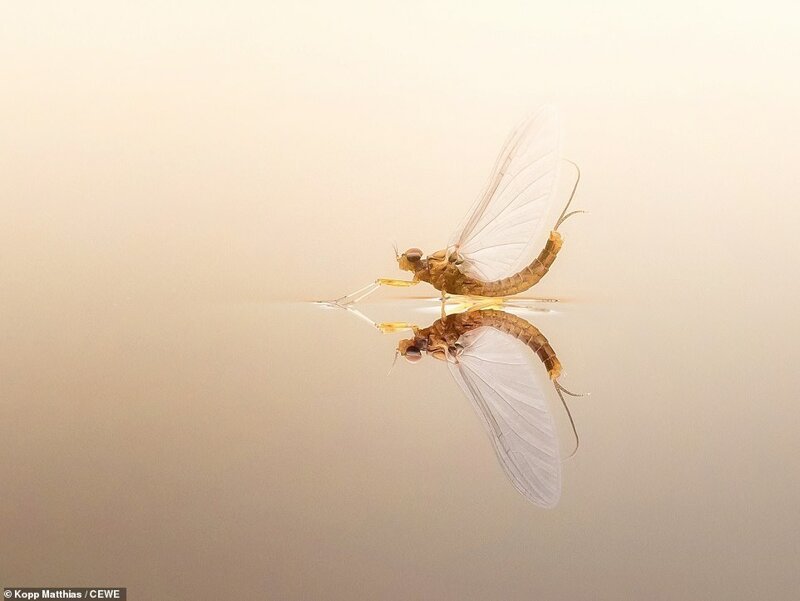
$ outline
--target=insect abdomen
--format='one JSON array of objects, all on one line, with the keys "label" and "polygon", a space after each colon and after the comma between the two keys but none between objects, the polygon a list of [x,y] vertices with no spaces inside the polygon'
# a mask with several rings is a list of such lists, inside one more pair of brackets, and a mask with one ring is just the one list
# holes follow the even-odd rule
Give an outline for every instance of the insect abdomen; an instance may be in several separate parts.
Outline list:
[{"label": "insect abdomen", "polygon": [[560,376],[562,368],[554,350],[544,335],[534,326],[518,316],[508,313],[491,310],[485,310],[481,312],[481,324],[497,328],[515,337],[530,347],[544,364],[552,381]]},{"label": "insect abdomen", "polygon": [[529,289],[537,283],[546,275],[554,261],[563,243],[561,235],[556,231],[551,231],[548,241],[536,259],[518,273],[503,279],[490,282],[481,283],[468,292],[470,294],[493,297],[514,295]]}]

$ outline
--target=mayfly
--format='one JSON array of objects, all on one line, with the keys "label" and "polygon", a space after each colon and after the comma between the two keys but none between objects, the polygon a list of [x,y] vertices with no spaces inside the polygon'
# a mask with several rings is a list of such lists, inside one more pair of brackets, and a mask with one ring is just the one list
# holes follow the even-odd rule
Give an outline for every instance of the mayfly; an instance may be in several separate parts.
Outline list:
[{"label": "mayfly", "polygon": [[413,337],[399,341],[396,354],[413,363],[420,361],[425,354],[445,362],[458,385],[474,406],[494,447],[499,462],[517,490],[530,501],[542,507],[553,507],[559,502],[561,491],[561,452],[555,424],[549,409],[543,386],[541,370],[532,360],[532,353],[541,361],[563,405],[575,438],[575,454],[579,441],[572,417],[563,395],[578,396],[562,387],[558,380],[562,372],[562,366],[553,348],[540,330],[520,316],[494,308],[480,308],[500,306],[495,300],[474,303],[468,311],[444,316],[425,329],[401,322],[377,324],[352,307],[347,309],[386,332],[412,329]]},{"label": "mayfly", "polygon": [[567,212],[580,180],[580,171],[573,162],[577,175],[568,200],[542,250],[536,255],[536,240],[555,195],[558,168],[560,163],[560,129],[555,109],[544,107],[512,131],[501,151],[486,187],[464,219],[446,248],[425,257],[419,248],[411,248],[401,254],[394,248],[399,268],[413,273],[412,280],[381,278],[363,288],[329,303],[340,306],[348,306],[364,298],[382,285],[407,286],[428,282],[441,292],[443,302],[447,294],[492,297],[510,296],[528,290],[545,276],[555,260],[563,241],[558,229],[567,218],[582,211]]}]

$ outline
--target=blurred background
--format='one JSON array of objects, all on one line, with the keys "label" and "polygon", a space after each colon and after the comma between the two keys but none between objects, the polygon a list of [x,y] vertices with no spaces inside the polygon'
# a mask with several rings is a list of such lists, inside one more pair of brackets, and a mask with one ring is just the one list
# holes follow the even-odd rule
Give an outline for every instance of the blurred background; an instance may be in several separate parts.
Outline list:
[{"label": "blurred background", "polygon": [[[128,586],[132,598],[184,598],[220,594],[267,598],[505,598],[594,599],[793,598],[798,587],[797,375],[798,159],[800,147],[800,9],[794,3],[591,3],[78,2],[5,3],[0,9],[0,393],[0,585]],[[535,294],[560,298],[558,310],[530,318],[555,345],[573,387],[594,393],[573,408],[585,447],[565,469],[563,503],[554,511],[539,511],[519,496],[503,475],[472,411],[440,365],[421,365],[385,377],[396,340],[382,337],[345,313],[326,313],[302,301],[340,296],[380,277],[398,277],[391,244],[437,251],[479,193],[507,133],[527,112],[544,103],[558,105],[564,121],[565,155],[582,165],[583,179],[573,206],[591,211],[564,224],[565,248]],[[394,303],[405,292],[377,292],[372,317],[433,320]]]}]

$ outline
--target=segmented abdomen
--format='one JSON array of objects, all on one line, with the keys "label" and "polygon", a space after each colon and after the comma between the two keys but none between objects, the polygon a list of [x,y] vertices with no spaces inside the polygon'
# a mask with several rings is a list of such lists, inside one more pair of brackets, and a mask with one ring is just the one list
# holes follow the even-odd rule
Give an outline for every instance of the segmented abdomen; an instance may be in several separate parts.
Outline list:
[{"label": "segmented abdomen", "polygon": [[464,283],[463,290],[453,292],[459,294],[464,294],[493,297],[514,295],[529,289],[541,280],[547,273],[562,246],[563,240],[560,234],[555,231],[551,231],[548,241],[536,259],[518,273],[503,279],[490,282],[483,282],[472,280]]},{"label": "segmented abdomen", "polygon": [[525,320],[513,314],[494,310],[484,310],[462,314],[466,320],[472,321],[472,327],[488,326],[493,327],[515,337],[530,347],[544,364],[551,380],[555,380],[561,375],[562,367],[554,350],[544,335],[534,326]]}]

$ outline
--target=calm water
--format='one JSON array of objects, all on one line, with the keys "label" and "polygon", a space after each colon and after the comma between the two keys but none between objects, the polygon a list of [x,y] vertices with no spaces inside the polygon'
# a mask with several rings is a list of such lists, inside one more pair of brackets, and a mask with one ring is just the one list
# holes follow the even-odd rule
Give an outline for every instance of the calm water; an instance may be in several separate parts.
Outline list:
[{"label": "calm water", "polygon": [[[448,598],[527,597],[533,590],[566,597],[593,597],[597,590],[646,597],[656,588],[687,596],[721,590],[744,600],[764,585],[787,598],[796,585],[797,478],[796,385],[789,375],[798,357],[789,336],[761,312],[743,309],[735,320],[716,319],[691,304],[635,310],[614,305],[561,303],[549,312],[524,314],[548,337],[565,367],[564,385],[593,395],[569,402],[583,443],[578,455],[563,465],[561,503],[551,511],[537,508],[515,490],[500,467],[479,420],[441,362],[401,363],[387,376],[398,335],[383,335],[349,314],[300,303],[192,303],[158,311],[141,307],[89,308],[7,326],[3,395],[4,569],[15,582],[120,581],[146,598],[232,589],[246,595],[266,589],[270,598],[371,596],[396,599],[399,590]],[[373,316],[427,322],[436,318],[435,303],[377,302],[362,308]],[[554,414],[558,415],[557,396],[548,390]]]},{"label": "calm water", "polygon": [[[0,95],[0,586],[127,586],[132,599],[725,599],[795,599],[800,585],[800,441],[797,205],[800,95],[796,7],[642,8],[617,3],[604,9],[514,4],[497,8],[244,4],[239,8],[184,5],[126,7],[86,2],[84,11],[65,5],[9,8],[0,50],[11,93]],[[563,464],[561,500],[553,510],[536,507],[512,487],[472,406],[440,361],[401,362],[387,375],[400,334],[382,334],[354,315],[310,303],[349,292],[380,276],[399,277],[390,243],[432,252],[442,246],[481,187],[508,129],[532,107],[554,101],[564,115],[565,155],[580,163],[584,176],[573,207],[591,211],[563,224],[564,246],[553,269],[532,294],[560,299],[522,314],[548,338],[564,367],[563,386],[592,395],[568,401],[582,442],[578,455]],[[360,308],[372,319],[430,325],[438,316],[431,287],[380,291]],[[546,387],[548,402],[568,451],[570,434],[554,390]]]}]

